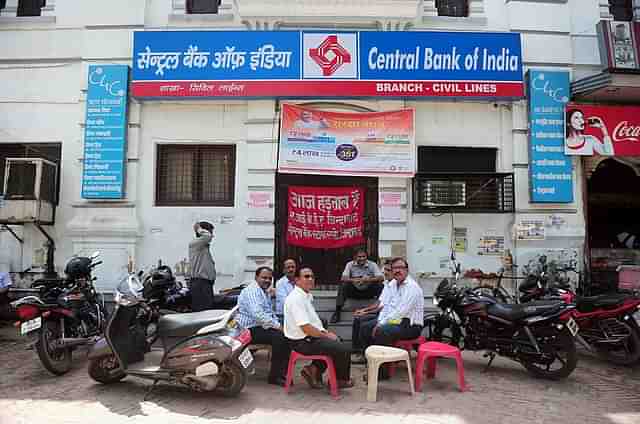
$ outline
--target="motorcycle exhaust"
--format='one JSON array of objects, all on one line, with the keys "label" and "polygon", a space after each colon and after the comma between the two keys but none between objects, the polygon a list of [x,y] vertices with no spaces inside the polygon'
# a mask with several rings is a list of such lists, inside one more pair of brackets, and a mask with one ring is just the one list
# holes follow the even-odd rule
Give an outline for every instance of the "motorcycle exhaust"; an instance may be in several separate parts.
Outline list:
[{"label": "motorcycle exhaust", "polygon": [[61,348],[65,348],[72,347],[94,343],[94,338],[62,338],[56,341],[57,346]]},{"label": "motorcycle exhaust", "polygon": [[210,391],[214,390],[217,386],[218,382],[218,376],[211,376],[213,375],[199,377],[191,374],[187,374],[181,379],[182,383],[187,385],[193,389],[197,391]]}]

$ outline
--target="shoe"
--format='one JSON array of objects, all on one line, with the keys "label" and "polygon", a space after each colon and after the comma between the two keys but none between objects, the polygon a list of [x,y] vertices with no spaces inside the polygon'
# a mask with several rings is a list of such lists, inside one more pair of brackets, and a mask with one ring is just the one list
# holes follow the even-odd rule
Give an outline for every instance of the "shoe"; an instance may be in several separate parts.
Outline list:
[{"label": "shoe", "polygon": [[269,377],[268,380],[268,384],[275,385],[282,387],[284,387],[286,384],[286,379],[283,377]]},{"label": "shoe", "polygon": [[354,381],[351,379],[347,380],[339,380],[338,383],[338,388],[342,389],[346,389],[354,387]]},{"label": "shoe", "polygon": [[322,380],[321,379],[319,380],[314,376],[314,372],[312,370],[310,366],[304,366],[301,372],[301,375],[305,380],[310,387],[314,389],[319,389],[323,388]]},{"label": "shoe", "polygon": [[337,312],[334,312],[330,319],[330,323],[334,324],[339,322],[341,317],[340,318],[341,313],[339,311],[335,311]]}]

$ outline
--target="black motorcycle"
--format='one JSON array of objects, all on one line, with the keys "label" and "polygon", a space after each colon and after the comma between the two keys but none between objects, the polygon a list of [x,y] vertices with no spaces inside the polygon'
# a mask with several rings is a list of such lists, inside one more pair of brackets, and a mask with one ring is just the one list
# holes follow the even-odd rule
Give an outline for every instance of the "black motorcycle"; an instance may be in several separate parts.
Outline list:
[{"label": "black motorcycle", "polygon": [[106,318],[104,303],[93,286],[94,279],[91,274],[93,268],[103,262],[97,260],[99,252],[87,257],[73,257],[65,267],[66,278],[61,280],[44,280],[32,286],[33,290],[38,290],[38,295],[26,296],[11,303],[19,319],[21,334],[34,338],[34,345],[40,359],[46,369],[57,376],[70,371],[73,351],[76,347],[93,344],[104,329]]},{"label": "black motorcycle", "polygon": [[452,344],[460,348],[475,351],[488,351],[486,356],[490,357],[488,368],[497,354],[521,363],[532,375],[554,380],[568,377],[576,367],[577,356],[574,338],[579,328],[572,318],[575,306],[558,301],[547,301],[531,302],[525,305],[500,304],[492,297],[481,295],[468,288],[458,288],[455,283],[445,279],[438,286],[434,295],[442,313],[430,318],[428,324],[431,328],[431,339]]}]

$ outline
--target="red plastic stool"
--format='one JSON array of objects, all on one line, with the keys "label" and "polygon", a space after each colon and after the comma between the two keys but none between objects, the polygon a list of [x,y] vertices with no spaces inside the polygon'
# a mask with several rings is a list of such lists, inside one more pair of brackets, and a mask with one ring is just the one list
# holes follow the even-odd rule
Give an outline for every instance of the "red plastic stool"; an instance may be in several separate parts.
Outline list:
[{"label": "red plastic stool", "polygon": [[331,395],[332,395],[334,399],[338,399],[338,387],[335,366],[331,357],[324,355],[304,355],[292,350],[289,358],[286,382],[284,389],[287,394],[290,387],[293,383],[294,374],[296,361],[301,360],[317,360],[324,361],[327,366],[327,371]]},{"label": "red plastic stool", "polygon": [[421,391],[422,387],[422,380],[424,368],[424,362],[428,361],[427,370],[427,378],[431,378],[435,377],[436,367],[436,361],[438,357],[447,357],[455,359],[457,367],[459,390],[464,391],[468,388],[465,384],[463,362],[460,350],[453,346],[437,342],[427,342],[419,346],[418,355],[416,362],[416,391]]},{"label": "red plastic stool", "polygon": [[[403,349],[410,353],[414,348],[414,346],[419,345],[426,343],[426,340],[424,336],[420,336],[414,339],[398,340],[392,344],[394,348],[395,347]],[[392,377],[395,375],[395,363],[388,364],[389,376]]]}]

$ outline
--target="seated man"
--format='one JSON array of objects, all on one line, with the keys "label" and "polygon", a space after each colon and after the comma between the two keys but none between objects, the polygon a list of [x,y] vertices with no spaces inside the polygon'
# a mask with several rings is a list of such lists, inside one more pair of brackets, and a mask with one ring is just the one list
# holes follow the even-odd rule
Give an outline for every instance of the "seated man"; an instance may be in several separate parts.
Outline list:
[{"label": "seated man", "polygon": [[340,314],[346,298],[363,299],[371,299],[379,297],[383,287],[383,275],[378,266],[375,262],[368,260],[367,252],[363,249],[358,249],[356,253],[355,260],[348,262],[342,274],[341,283],[336,300],[336,310],[331,319],[332,324],[340,321]]},{"label": "seated man", "polygon": [[[424,295],[421,287],[408,273],[408,263],[402,258],[395,258],[392,262],[392,269],[394,280],[389,284],[390,298],[389,307],[384,307],[378,317],[377,323],[368,337],[363,342],[365,349],[369,344],[392,346],[395,341],[415,338],[420,336],[424,319]],[[385,377],[385,373],[381,372],[381,377]]]},{"label": "seated man", "polygon": [[[290,343],[291,349],[304,355],[327,355],[331,357],[334,363],[339,387],[344,388],[354,387],[350,376],[350,357],[351,349],[347,344],[340,342],[336,334],[326,330],[323,326],[313,305],[313,297],[309,292],[314,286],[315,277],[312,270],[308,267],[301,267],[296,272],[296,287],[286,299],[284,309],[284,333]],[[322,375],[327,367],[323,361],[313,361],[313,363],[304,367],[301,373],[311,388],[323,388]]]},{"label": "seated man", "polygon": [[296,260],[289,258],[284,261],[283,266],[285,273],[276,283],[275,304],[275,311],[281,323],[283,323],[284,315],[284,304],[287,297],[295,287],[295,276],[297,265]]},{"label": "seated man", "polygon": [[240,325],[250,330],[253,344],[268,344],[272,345],[271,365],[268,380],[269,384],[284,386],[286,370],[290,353],[289,343],[284,336],[280,322],[273,311],[270,297],[267,292],[272,282],[272,271],[269,267],[263,266],[256,270],[254,282],[242,290],[238,298],[238,321]]},{"label": "seated man", "polygon": [[364,337],[360,333],[370,334],[377,323],[378,314],[384,307],[388,307],[391,299],[389,297],[390,292],[388,286],[392,279],[391,260],[386,260],[383,267],[384,279],[382,292],[377,301],[372,304],[360,309],[354,311],[353,315],[354,317],[352,327],[352,342],[353,350],[357,355],[353,362],[356,363],[365,363],[363,353],[362,341]]}]

